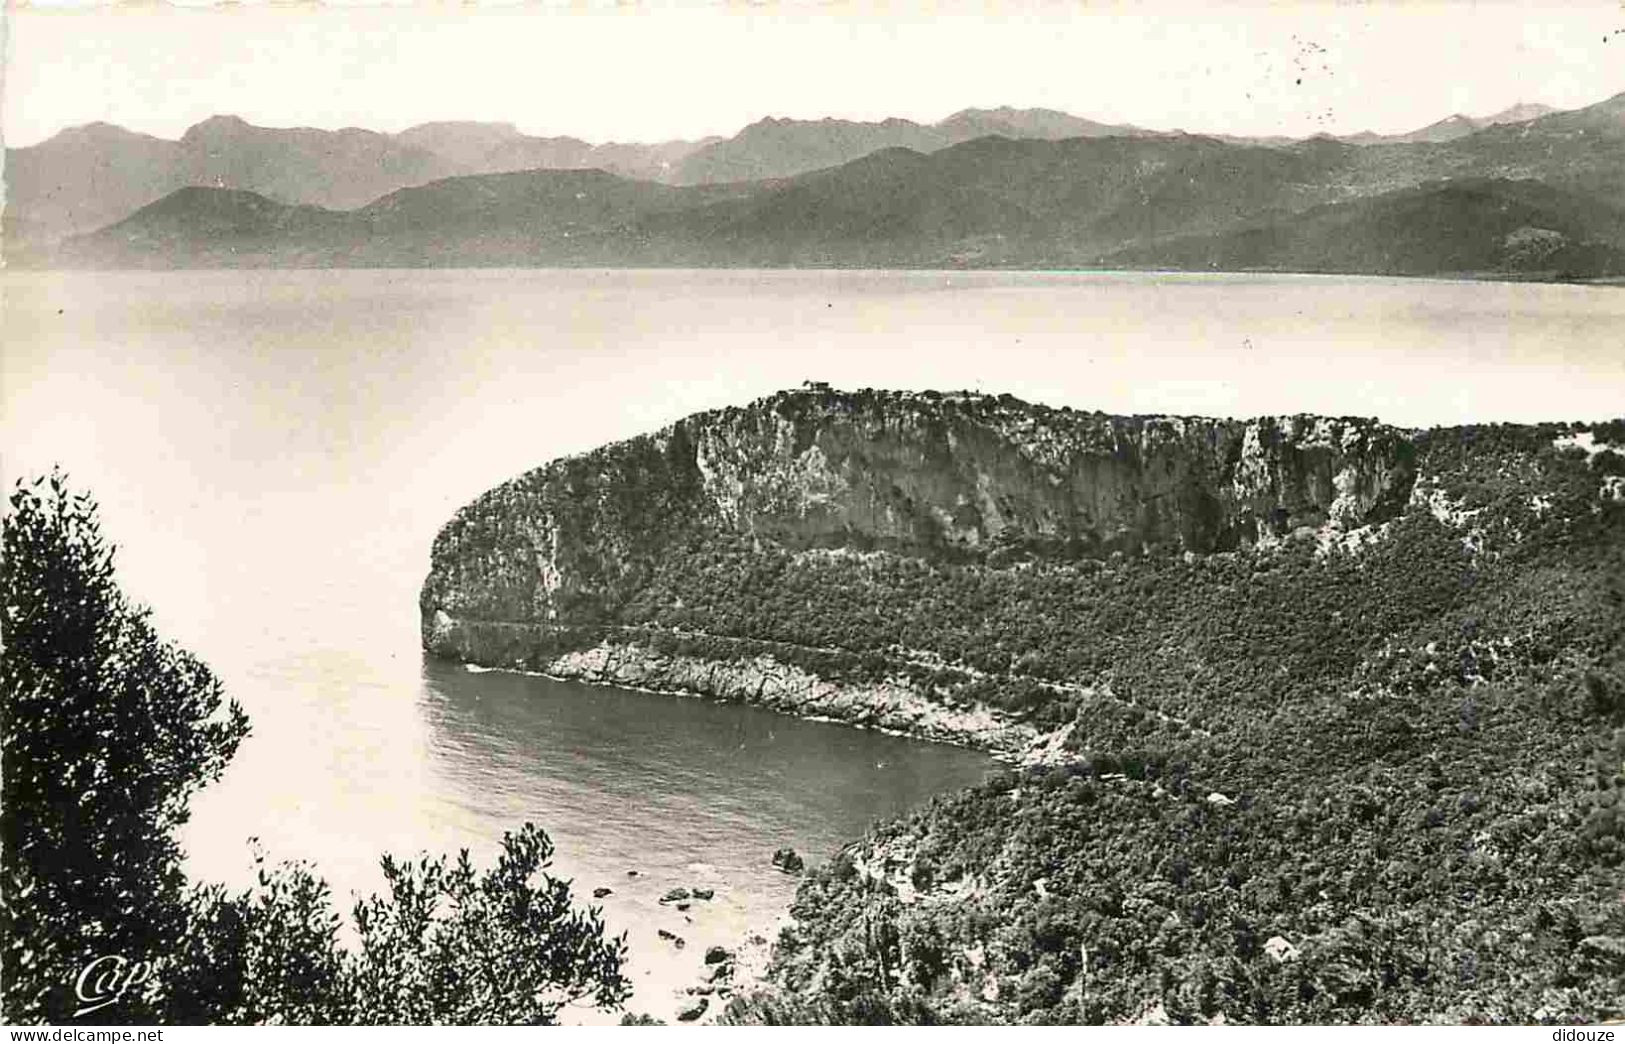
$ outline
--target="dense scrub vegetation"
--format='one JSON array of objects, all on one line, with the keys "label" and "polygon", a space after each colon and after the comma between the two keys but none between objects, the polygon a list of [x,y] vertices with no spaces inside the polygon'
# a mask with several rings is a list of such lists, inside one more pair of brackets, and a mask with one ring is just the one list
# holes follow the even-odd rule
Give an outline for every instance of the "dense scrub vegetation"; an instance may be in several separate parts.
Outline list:
[{"label": "dense scrub vegetation", "polygon": [[[1522,645],[1552,641],[1574,592],[1552,578],[1551,569],[1588,576],[1607,570],[1587,556],[1612,553],[1616,506],[1598,504],[1598,466],[1554,451],[1551,432],[1511,429],[1461,433],[1428,452],[1432,481],[1458,512],[1474,514],[1470,535],[1416,504],[1404,519],[1385,527],[1362,550],[1327,549],[1310,535],[1258,553],[1126,556],[1068,561],[993,551],[987,563],[945,563],[881,554],[797,552],[716,536],[666,555],[652,579],[617,614],[621,625],[638,630],[664,629],[687,637],[672,650],[726,655],[730,638],[751,655],[765,649],[822,673],[852,679],[909,678],[951,702],[982,700],[1047,721],[1093,727],[1084,711],[1106,690],[1149,711],[1213,728],[1217,719],[1275,707],[1287,695],[1361,671],[1388,674],[1412,669],[1426,644],[1457,640],[1444,613],[1460,611],[1463,625],[1490,609],[1518,617],[1496,622]],[[1485,637],[1434,669],[1494,671]],[[1498,477],[1492,488],[1477,477],[1485,471]]]},{"label": "dense scrub vegetation", "polygon": [[[1625,1014],[1625,509],[1605,483],[1625,471],[1620,456],[1553,445],[1565,428],[1485,428],[1433,433],[1420,439],[1423,479],[1410,511],[1360,542],[1324,543],[1313,533],[1258,552],[944,565],[881,554],[798,553],[712,540],[671,557],[622,613],[626,627],[661,630],[701,653],[777,642],[775,654],[843,677],[909,677],[949,701],[986,700],[1065,733],[1068,763],[1023,769],[884,826],[809,876],[777,952],[771,988],[731,1009],[737,1021],[900,1022],[1118,1022],[1588,1021]],[[1617,423],[1593,431],[1599,443],[1618,438]]]},{"label": "dense scrub vegetation", "polygon": [[543,666],[563,652],[612,642],[709,661],[770,657],[828,680],[903,685],[949,706],[988,705],[1047,736],[1042,761],[880,827],[806,880],[765,990],[732,1006],[731,1019],[774,1022],[1237,1022],[1584,1021],[1625,1015],[1625,457],[1625,421],[1596,425],[1487,426],[1416,433],[1406,447],[1407,499],[1354,532],[1299,523],[1274,526],[1260,546],[1196,555],[1149,543],[1141,550],[995,534],[972,550],[886,546],[857,529],[816,543],[696,525],[665,527],[666,545],[591,615],[552,624],[485,622],[470,630],[472,659]]}]

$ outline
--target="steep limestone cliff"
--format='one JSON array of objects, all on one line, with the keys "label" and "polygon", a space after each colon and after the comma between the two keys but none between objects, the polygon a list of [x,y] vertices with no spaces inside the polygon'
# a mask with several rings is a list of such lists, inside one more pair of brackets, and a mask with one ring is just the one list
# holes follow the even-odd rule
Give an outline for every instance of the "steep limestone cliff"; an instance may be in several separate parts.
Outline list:
[{"label": "steep limestone cliff", "polygon": [[722,532],[789,547],[875,548],[933,558],[985,558],[1013,548],[1076,557],[1159,549],[1211,552],[1278,538],[1300,527],[1354,527],[1390,517],[1406,504],[1414,477],[1412,448],[1404,433],[1368,420],[1297,416],[1240,421],[1174,417],[1114,417],[971,394],[840,392],[813,385],[733,408],[688,417],[658,432],[548,464],[487,493],[457,513],[437,537],[421,601],[426,646],[453,655],[459,622],[592,624],[605,621],[666,546]]},{"label": "steep limestone cliff", "polygon": [[[1008,396],[838,391],[815,385],[738,407],[691,416],[657,432],[549,464],[492,490],[458,512],[437,537],[421,600],[424,646],[434,653],[487,664],[573,671],[568,654],[594,646],[618,625],[617,609],[638,591],[665,554],[723,537],[781,549],[847,548],[946,561],[1001,562],[1020,557],[1079,559],[1124,553],[1215,552],[1268,543],[1304,528],[1337,531],[1379,522],[1403,511],[1414,486],[1414,450],[1406,434],[1369,420],[1294,416],[1243,421],[1174,417],[1118,417],[1028,404]],[[739,696],[700,685],[707,696]]]}]

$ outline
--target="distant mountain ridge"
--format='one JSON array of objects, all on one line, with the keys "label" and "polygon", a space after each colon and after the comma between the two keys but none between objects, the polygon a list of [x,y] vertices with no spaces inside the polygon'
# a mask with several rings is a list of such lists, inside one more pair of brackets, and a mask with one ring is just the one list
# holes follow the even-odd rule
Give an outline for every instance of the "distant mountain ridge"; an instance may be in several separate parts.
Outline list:
[{"label": "distant mountain ridge", "polygon": [[666,180],[683,157],[723,139],[710,137],[693,141],[677,140],[649,144],[612,142],[596,144],[569,136],[539,137],[522,133],[513,124],[451,121],[416,125],[394,136],[399,140],[417,145],[457,163],[464,173],[502,173],[532,169],[602,169],[625,177],[649,180]]},{"label": "distant mountain ridge", "polygon": [[896,146],[795,177],[687,186],[624,179],[602,171],[532,171],[448,178],[393,193],[349,211],[294,207],[213,188],[173,195],[94,235],[68,241],[58,263],[108,267],[324,266],[624,266],[1153,268],[1592,279],[1625,276],[1625,180],[1625,123],[1605,112],[1542,119],[1524,126],[1492,128],[1459,142],[1359,147],[1322,139],[1281,147],[1235,144],[1194,136],[1080,137],[1048,140],[983,137],[928,153]]},{"label": "distant mountain ridge", "polygon": [[936,125],[941,130],[959,140],[968,140],[992,134],[1013,137],[1053,140],[1075,137],[1126,136],[1152,133],[1133,125],[1100,123],[1056,110],[1041,108],[1017,109],[1006,106],[993,109],[967,108],[953,114]]},{"label": "distant mountain ridge", "polygon": [[1537,181],[1460,179],[1426,184],[1358,201],[1332,204],[1253,227],[1138,246],[1115,254],[1111,260],[1125,267],[1149,266],[1218,271],[1364,272],[1397,275],[1548,275],[1556,278],[1625,276],[1625,211],[1606,206],[1593,197],[1563,191]]},{"label": "distant mountain ridge", "polygon": [[264,128],[234,116],[216,116],[192,126],[177,140],[160,139],[101,122],[69,129],[40,144],[6,151],[6,229],[8,250],[18,242],[44,244],[104,227],[180,188],[200,186],[247,190],[288,205],[307,204],[336,210],[360,207],[398,189],[453,176],[532,169],[600,168],[629,177],[661,180],[688,153],[713,141],[596,145],[572,138],[540,138],[523,134],[510,124],[455,122],[423,124],[392,135],[363,129]]},{"label": "distant mountain ridge", "polygon": [[[23,157],[7,219],[9,261],[99,267],[593,265],[611,266],[1068,267],[1234,268],[1394,274],[1474,274],[1576,279],[1619,278],[1625,241],[1625,99],[1623,95],[1584,109],[1492,124],[1454,140],[1352,144],[1329,138],[1267,144],[1095,123],[1048,110],[965,110],[939,123],[763,120],[725,141],[646,147],[641,156],[572,139],[530,138],[508,124],[428,123],[393,136],[364,131],[269,131],[230,117],[207,120],[173,143],[101,125],[63,133],[46,145],[82,161],[42,194],[37,152]],[[81,228],[152,192],[150,204],[33,256],[16,252],[33,220]],[[608,169],[617,161],[661,164],[662,179],[621,176]],[[465,175],[468,165],[517,169]],[[1535,112],[1521,106],[1491,119]],[[163,194],[178,177],[187,190]]]},{"label": "distant mountain ridge", "polygon": [[698,149],[679,165],[672,178],[679,185],[789,177],[814,170],[837,166],[888,148],[905,148],[920,152],[932,152],[981,137],[998,136],[1019,139],[1056,140],[1078,137],[1139,136],[1151,133],[1135,126],[1104,124],[1048,109],[964,109],[933,125],[895,118],[873,122],[826,119],[814,121],[768,118],[752,124],[735,136]]},{"label": "distant mountain ridge", "polygon": [[688,185],[789,176],[841,164],[881,149],[900,146],[929,152],[984,135],[1053,140],[1066,137],[1146,133],[1136,128],[1097,123],[1050,109],[989,109],[965,109],[932,126],[896,119],[875,123],[763,119],[727,139],[717,137],[649,143],[592,143],[571,136],[543,137],[525,134],[511,123],[467,121],[426,122],[392,135],[363,129],[265,128],[228,115],[214,116],[189,128],[179,140],[160,139],[101,122],[68,129],[37,145],[6,150],[7,240],[42,244],[101,228],[178,189],[196,185],[249,190],[283,203],[352,210],[393,191],[452,176],[538,169],[601,169],[624,177]]},{"label": "distant mountain ridge", "polygon": [[[448,121],[421,124],[392,135],[363,129],[264,128],[234,116],[211,117],[170,141],[101,122],[68,129],[37,145],[7,149],[5,233],[9,253],[102,228],[179,188],[196,185],[250,190],[282,203],[351,210],[393,191],[452,176],[536,169],[600,169],[629,178],[685,185],[790,177],[898,146],[929,153],[984,136],[1047,140],[1078,137],[1145,136],[1162,133],[1130,125],[1102,123],[1048,108],[963,109],[932,125],[897,119],[878,121],[764,119],[730,137],[654,143],[590,143],[577,138],[528,136],[511,123]],[[1521,105],[1482,120],[1448,123],[1463,133],[1547,114],[1548,107]],[[1362,135],[1346,140],[1357,144],[1460,137],[1427,128],[1406,136]],[[1237,144],[1288,144],[1286,139],[1222,138]]]},{"label": "distant mountain ridge", "polygon": [[1380,135],[1369,131],[1338,139],[1353,144],[1439,142],[1452,141],[1492,126],[1524,123],[1557,112],[1555,108],[1544,104],[1520,102],[1487,117],[1475,118],[1458,113],[1413,131],[1392,135]]},{"label": "distant mountain ridge", "polygon": [[357,207],[403,184],[416,184],[462,172],[456,165],[434,153],[383,134],[354,128],[332,131],[307,128],[275,129],[256,127],[236,117],[220,116],[200,122],[175,141],[137,134],[103,123],[72,129],[36,146],[6,151],[7,237],[49,241],[62,235],[88,231],[116,220],[168,193],[189,185],[246,189],[285,203],[340,208]]}]

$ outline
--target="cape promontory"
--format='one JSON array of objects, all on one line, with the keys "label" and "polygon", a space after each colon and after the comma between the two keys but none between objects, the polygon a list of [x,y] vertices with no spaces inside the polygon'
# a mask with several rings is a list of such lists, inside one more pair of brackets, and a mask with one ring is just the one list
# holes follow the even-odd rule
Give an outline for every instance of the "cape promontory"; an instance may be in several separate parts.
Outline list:
[{"label": "cape promontory", "polygon": [[1617,1018],[1625,955],[1625,803],[1625,420],[1402,430],[1364,419],[1115,417],[966,393],[841,392],[816,385],[678,421],[660,431],[551,463],[494,489],[460,511],[439,533],[421,600],[425,648],[473,664],[712,698],[991,749],[1020,766],[872,830],[806,875],[763,984],[728,1004],[728,1021],[768,1023],[1575,1023]]},{"label": "cape promontory", "polygon": [[[497,666],[543,667],[626,623],[621,612],[672,554],[729,541],[791,554],[880,551],[936,562],[1007,562],[1023,556],[1070,562],[1121,553],[1230,551],[1283,539],[1296,532],[1359,528],[1397,515],[1413,493],[1415,448],[1404,432],[1367,419],[1290,416],[1238,420],[1089,413],[972,393],[847,392],[812,383],[741,407],[696,414],[656,432],[548,464],[490,491],[458,512],[437,537],[421,600],[424,645],[434,653]],[[601,674],[596,679],[654,685],[654,677]]]},{"label": "cape promontory", "polygon": [[454,652],[458,628],[486,623],[599,623],[666,546],[723,532],[795,550],[817,548],[884,549],[935,558],[984,558],[1001,550],[1024,549],[1076,558],[1161,547],[1205,553],[1277,539],[1303,527],[1357,526],[1393,517],[1411,493],[1413,448],[1402,432],[1371,420],[1298,416],[1235,420],[1090,414],[972,393],[844,392],[812,384],[749,404],[687,417],[659,431],[548,464],[486,493],[460,511],[438,536],[422,598],[426,643],[435,651]]}]

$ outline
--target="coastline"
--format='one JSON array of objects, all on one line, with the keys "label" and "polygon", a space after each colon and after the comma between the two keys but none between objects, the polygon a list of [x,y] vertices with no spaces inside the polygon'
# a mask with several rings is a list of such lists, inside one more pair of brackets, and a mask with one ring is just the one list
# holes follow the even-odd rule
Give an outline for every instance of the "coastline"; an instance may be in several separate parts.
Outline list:
[{"label": "coastline", "polygon": [[804,720],[845,726],[923,742],[939,743],[983,752],[1002,764],[1029,765],[1054,760],[1057,734],[1043,733],[1033,726],[980,704],[968,709],[950,708],[932,701],[906,683],[890,680],[876,684],[853,684],[830,681],[764,654],[745,661],[726,662],[652,651],[637,644],[604,641],[589,649],[560,655],[541,668],[485,664],[432,649],[429,654],[459,664],[470,673],[497,672],[608,687],[655,695],[747,704]]},{"label": "coastline", "polygon": [[[428,654],[473,674],[498,673],[625,690],[658,696],[746,704],[809,721],[839,725],[923,742],[938,743],[983,752],[1002,765],[1015,767],[1047,763],[1068,757],[1062,746],[1070,728],[1047,734],[981,706],[964,713],[931,704],[910,686],[895,681],[866,686],[831,682],[763,655],[748,661],[727,662],[654,652],[637,644],[604,642],[587,649],[558,656],[541,669],[480,664],[430,649]],[[731,941],[726,996],[713,992],[714,984],[703,976],[691,984],[699,989],[659,989],[633,1001],[626,1011],[658,1016],[672,1025],[721,1025],[730,1003],[773,987],[767,975],[781,930],[796,924],[788,903],[768,919],[746,925]],[[683,1021],[677,1012],[702,999],[710,1000],[698,1017]],[[898,714],[919,715],[913,728],[896,724]],[[798,701],[785,695],[787,689],[811,694]],[[863,844],[860,837],[842,845],[846,851]],[[699,684],[670,684],[685,677]],[[661,888],[682,882],[664,881]]]},{"label": "coastline", "polygon": [[1159,267],[1087,266],[1074,267],[1054,264],[918,265],[877,266],[870,264],[732,264],[698,265],[692,263],[609,265],[594,261],[517,266],[504,261],[487,264],[441,262],[384,264],[302,263],[259,264],[251,257],[232,264],[111,266],[40,263],[25,253],[21,257],[0,248],[1,272],[40,274],[100,273],[113,274],[230,272],[236,271],[285,272],[342,270],[390,272],[419,271],[558,272],[601,273],[740,273],[757,274],[818,272],[836,274],[886,273],[943,276],[1044,275],[1060,279],[1125,277],[1159,279],[1266,278],[1316,280],[1398,280],[1427,283],[1490,283],[1585,287],[1625,287],[1625,275],[1565,276],[1561,273],[1470,270],[1419,273],[1323,269],[1259,268],[1208,269]]}]

